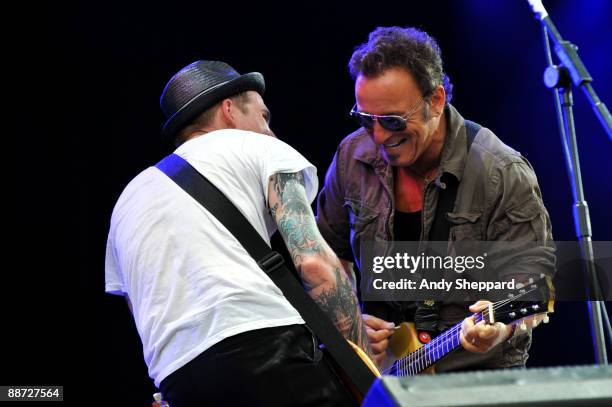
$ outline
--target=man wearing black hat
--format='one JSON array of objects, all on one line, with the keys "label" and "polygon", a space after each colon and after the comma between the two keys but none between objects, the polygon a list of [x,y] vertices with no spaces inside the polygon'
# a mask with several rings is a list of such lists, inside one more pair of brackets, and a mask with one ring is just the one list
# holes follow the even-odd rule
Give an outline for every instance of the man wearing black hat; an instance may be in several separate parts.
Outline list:
[{"label": "man wearing black hat", "polygon": [[[113,211],[106,253],[106,292],[125,296],[133,312],[150,375],[173,407],[200,405],[344,405],[353,403],[321,354],[314,337],[298,313],[230,232],[213,216],[156,167],[150,167],[133,179],[124,190]],[[197,61],[180,70],[168,83],[161,96],[161,107],[167,119],[163,129],[164,138],[173,140],[178,147],[175,152],[211,181],[240,211],[267,243],[278,226],[309,295],[327,312],[346,338],[367,349],[367,340],[356,298],[338,259],[319,234],[310,205],[316,195],[318,184],[315,167],[290,146],[277,139],[269,127],[270,114],[263,101],[264,79],[258,72],[241,75],[225,63],[216,61]]]}]

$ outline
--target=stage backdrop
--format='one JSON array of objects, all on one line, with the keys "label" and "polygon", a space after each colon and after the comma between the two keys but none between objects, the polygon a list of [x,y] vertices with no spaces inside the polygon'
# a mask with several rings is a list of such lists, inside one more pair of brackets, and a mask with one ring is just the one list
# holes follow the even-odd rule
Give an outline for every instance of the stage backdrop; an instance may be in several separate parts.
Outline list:
[{"label": "stage backdrop", "polygon": [[[280,138],[296,148],[317,166],[321,183],[338,143],[356,127],[347,114],[354,104],[353,85],[346,66],[354,47],[367,39],[368,33],[378,26],[415,26],[428,32],[440,42],[446,71],[454,85],[453,105],[466,117],[491,129],[505,142],[521,152],[535,167],[556,240],[575,240],[571,208],[572,202],[551,93],[541,82],[545,61],[540,28],[526,1],[490,2],[467,0],[451,2],[288,2],[274,6],[252,1],[245,5],[223,2],[84,2],[65,10],[72,47],[67,72],[80,88],[70,106],[70,143],[81,196],[81,209],[75,213],[79,228],[71,239],[80,263],[78,299],[74,305],[81,313],[73,326],[72,353],[83,356],[82,368],[70,373],[82,382],[80,392],[103,393],[103,400],[146,406],[155,390],[147,374],[139,338],[123,299],[104,294],[104,259],[106,236],[114,203],[129,180],[169,152],[160,142],[159,132],[163,119],[158,102],[162,88],[173,73],[196,59],[224,60],[241,72],[259,71],[265,75],[267,86],[265,100],[272,113],[272,128]],[[546,1],[548,10],[562,34],[580,47],[581,56],[595,80],[594,84],[602,99],[612,106],[612,60],[610,50],[612,4],[605,0]],[[585,193],[589,204],[595,240],[612,240],[611,198],[612,146],[580,92],[575,94],[575,115]],[[583,303],[559,303],[549,325],[536,329],[529,366],[546,366],[591,363],[593,359],[586,307]]]}]

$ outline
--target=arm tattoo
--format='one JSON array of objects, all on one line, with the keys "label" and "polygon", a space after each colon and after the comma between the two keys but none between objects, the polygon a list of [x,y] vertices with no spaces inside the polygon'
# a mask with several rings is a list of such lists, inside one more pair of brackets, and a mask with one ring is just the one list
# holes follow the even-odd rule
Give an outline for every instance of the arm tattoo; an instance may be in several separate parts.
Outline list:
[{"label": "arm tattoo", "polygon": [[315,300],[325,313],[330,317],[344,337],[350,340],[371,356],[369,343],[357,300],[350,284],[344,273],[340,268],[335,267],[335,275],[337,284],[334,288],[323,290]]},{"label": "arm tattoo", "polygon": [[318,240],[318,233],[311,209],[308,204],[304,192],[304,180],[301,171],[297,173],[282,173],[276,174],[273,178],[274,191],[281,201],[282,209],[279,219],[277,218],[279,203],[275,204],[272,210],[272,215],[276,219],[280,231],[283,235],[289,251],[295,263],[297,264],[301,263],[302,256],[308,254],[318,254],[322,249]]},{"label": "arm tattoo", "polygon": [[[310,295],[335,324],[344,337],[350,340],[363,349],[366,353],[370,353],[369,345],[358,302],[349,280],[343,270],[337,257],[329,255],[331,251],[317,229],[316,223],[305,193],[303,174],[299,173],[279,173],[270,178],[275,197],[271,202],[271,213],[277,224],[306,289]],[[317,285],[318,280],[313,280],[302,271],[302,262],[307,257],[318,257],[329,271],[325,274],[324,283]]]}]

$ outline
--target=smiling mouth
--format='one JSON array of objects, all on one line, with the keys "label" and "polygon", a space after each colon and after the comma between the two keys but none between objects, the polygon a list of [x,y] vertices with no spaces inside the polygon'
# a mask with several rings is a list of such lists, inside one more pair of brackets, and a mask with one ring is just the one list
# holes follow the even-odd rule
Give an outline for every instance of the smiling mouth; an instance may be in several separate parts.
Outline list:
[{"label": "smiling mouth", "polygon": [[401,139],[398,142],[390,144],[384,144],[382,145],[386,148],[395,148],[399,146],[409,139],[405,137]]}]

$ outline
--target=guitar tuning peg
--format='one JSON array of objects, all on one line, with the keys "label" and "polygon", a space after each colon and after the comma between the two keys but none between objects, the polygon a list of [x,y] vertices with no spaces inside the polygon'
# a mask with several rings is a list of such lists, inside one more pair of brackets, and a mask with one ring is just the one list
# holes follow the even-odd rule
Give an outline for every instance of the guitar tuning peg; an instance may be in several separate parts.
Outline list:
[{"label": "guitar tuning peg", "polygon": [[547,315],[545,315],[542,322],[546,324],[549,322],[549,316]]}]

